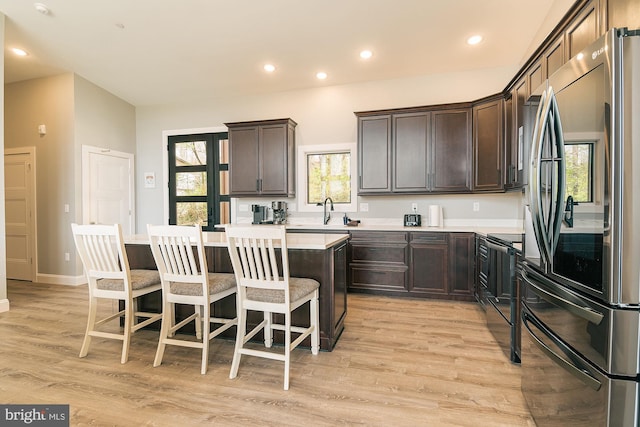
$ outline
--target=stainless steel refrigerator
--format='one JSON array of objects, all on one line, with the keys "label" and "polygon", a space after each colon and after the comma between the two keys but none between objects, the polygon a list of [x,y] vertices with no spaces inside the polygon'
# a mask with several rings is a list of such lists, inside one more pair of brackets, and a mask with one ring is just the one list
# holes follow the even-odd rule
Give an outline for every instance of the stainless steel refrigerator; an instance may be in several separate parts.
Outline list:
[{"label": "stainless steel refrigerator", "polygon": [[522,272],[522,390],[532,415],[539,426],[639,426],[640,385],[640,31],[613,29],[573,58],[547,80],[528,100],[535,117],[526,131],[530,138],[531,150],[527,204],[532,217],[525,238],[528,243],[536,241],[535,250],[526,252]]}]

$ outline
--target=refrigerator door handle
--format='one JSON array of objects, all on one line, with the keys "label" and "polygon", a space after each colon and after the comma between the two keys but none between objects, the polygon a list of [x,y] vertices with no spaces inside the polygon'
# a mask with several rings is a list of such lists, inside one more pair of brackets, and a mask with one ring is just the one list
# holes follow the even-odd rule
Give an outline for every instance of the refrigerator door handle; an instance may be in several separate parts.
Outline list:
[{"label": "refrigerator door handle", "polygon": [[[591,388],[596,391],[600,390],[602,383],[597,379],[590,375],[587,370],[575,365],[576,361],[574,359],[572,363],[561,357],[537,337],[530,327],[529,322],[536,324],[536,322],[525,312],[522,317],[523,324],[536,345],[549,357],[557,364]],[[554,337],[544,334],[557,345],[561,346]]]},{"label": "refrigerator door handle", "polygon": [[[552,87],[551,86],[542,94],[536,116],[532,145],[532,165],[530,173],[530,204],[532,212],[533,227],[540,252],[546,265],[551,265],[552,257],[558,242],[562,221],[565,186],[565,172],[564,143],[562,127],[557,101]],[[548,222],[545,221],[541,195],[543,151],[545,137],[547,130],[552,145],[551,157],[543,160],[558,166],[553,184],[554,188],[548,188],[555,196],[551,202],[553,210],[549,212]],[[552,171],[556,170],[554,165]]]},{"label": "refrigerator door handle", "polygon": [[529,184],[531,188],[530,195],[530,206],[532,219],[532,223],[539,251],[544,262],[548,264],[549,259],[544,229],[542,203],[540,195],[542,151],[544,136],[545,122],[548,106],[547,91],[543,91],[535,117],[535,122],[533,130],[531,153],[531,163]]},{"label": "refrigerator door handle", "polygon": [[548,88],[548,95],[549,109],[548,113],[551,126],[552,137],[558,156],[556,160],[558,171],[556,186],[555,208],[553,218],[552,243],[550,247],[550,256],[552,257],[558,243],[564,214],[565,184],[565,177],[566,169],[564,147],[564,139],[560,114],[556,98],[552,86]]},{"label": "refrigerator door handle", "polygon": [[[533,283],[526,270],[523,270],[521,274],[522,279],[527,283],[536,294],[545,300],[562,308],[563,308],[595,325],[599,325],[604,318],[604,315],[586,306],[580,305],[567,299],[559,295],[556,295],[548,291]],[[543,280],[538,279],[543,283]]]}]

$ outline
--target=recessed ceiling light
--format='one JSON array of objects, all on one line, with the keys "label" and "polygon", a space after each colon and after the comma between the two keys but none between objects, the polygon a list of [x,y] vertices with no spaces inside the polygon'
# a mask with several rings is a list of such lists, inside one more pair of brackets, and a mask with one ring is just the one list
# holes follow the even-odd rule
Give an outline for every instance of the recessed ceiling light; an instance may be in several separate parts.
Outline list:
[{"label": "recessed ceiling light", "polygon": [[317,78],[321,80],[323,80],[327,78],[327,73],[325,72],[318,72],[316,75]]},{"label": "recessed ceiling light", "polygon": [[363,59],[368,59],[372,57],[373,53],[369,50],[364,50],[360,52],[360,57]]},{"label": "recessed ceiling light", "polygon": [[28,54],[25,50],[18,48],[12,48],[13,53],[19,56],[27,56]]},{"label": "recessed ceiling light", "polygon": [[475,36],[472,36],[467,39],[467,43],[470,45],[475,45],[481,42],[482,40],[482,36],[478,35],[473,35]]},{"label": "recessed ceiling light", "polygon": [[276,67],[272,64],[265,64],[263,68],[264,68],[265,71],[270,73],[275,71]]},{"label": "recessed ceiling light", "polygon": [[49,14],[49,10],[47,6],[45,4],[41,3],[34,3],[34,7],[36,10],[44,15],[48,15]]}]

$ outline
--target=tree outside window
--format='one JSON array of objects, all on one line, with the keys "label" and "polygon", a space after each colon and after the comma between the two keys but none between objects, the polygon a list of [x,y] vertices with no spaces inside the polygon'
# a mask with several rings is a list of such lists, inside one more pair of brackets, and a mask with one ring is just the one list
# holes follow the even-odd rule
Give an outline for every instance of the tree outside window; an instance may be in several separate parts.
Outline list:
[{"label": "tree outside window", "polygon": [[307,154],[307,203],[311,204],[322,203],[328,196],[332,199],[334,204],[351,203],[351,173],[350,152],[338,152],[334,153],[311,153]]}]

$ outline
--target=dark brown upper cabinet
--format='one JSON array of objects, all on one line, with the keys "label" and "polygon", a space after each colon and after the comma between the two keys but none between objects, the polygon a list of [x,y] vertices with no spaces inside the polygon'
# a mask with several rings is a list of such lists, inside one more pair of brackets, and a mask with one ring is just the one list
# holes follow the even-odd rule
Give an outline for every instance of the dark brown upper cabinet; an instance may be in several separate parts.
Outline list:
[{"label": "dark brown upper cabinet", "polygon": [[472,132],[471,121],[471,108],[458,109],[434,111],[432,115],[432,152],[430,157],[432,174],[431,185],[431,190],[439,192],[471,192],[471,173],[472,167],[471,136]]},{"label": "dark brown upper cabinet", "polygon": [[383,114],[378,116],[364,117],[358,117],[358,169],[359,173],[358,188],[358,194],[371,194],[387,193],[391,191],[391,114]]},{"label": "dark brown upper cabinet", "polygon": [[428,150],[431,121],[431,113],[427,112],[395,114],[392,122],[393,148],[392,156],[393,162],[393,173],[392,192],[420,192],[429,190],[430,174],[428,164]]},{"label": "dark brown upper cabinet", "polygon": [[551,45],[543,55],[543,61],[546,69],[545,73],[545,77],[547,78],[560,68],[568,59],[565,51],[565,47],[564,38],[560,37],[555,43]]},{"label": "dark brown upper cabinet", "polygon": [[447,192],[470,192],[471,135],[470,104],[465,104],[464,108],[442,109],[434,107],[418,107],[405,110],[391,110],[357,113],[358,121],[358,165],[359,169],[358,194],[377,194]]},{"label": "dark brown upper cabinet", "polygon": [[542,58],[539,58],[529,69],[527,73],[528,89],[528,94],[534,93],[535,90],[542,84],[546,77],[544,73],[544,69],[543,65]]},{"label": "dark brown upper cabinet", "polygon": [[527,183],[527,169],[526,165],[528,157],[528,147],[525,143],[526,138],[524,125],[525,103],[528,97],[527,81],[525,76],[520,81],[516,83],[506,101],[504,106],[505,110],[504,114],[505,120],[505,190],[519,189]]},{"label": "dark brown upper cabinet", "polygon": [[567,48],[567,55],[565,60],[572,58],[590,44],[600,37],[604,32],[604,28],[600,21],[601,21],[599,10],[601,7],[600,0],[593,0],[570,22],[565,32],[565,37]]},{"label": "dark brown upper cabinet", "polygon": [[296,122],[288,118],[284,119],[247,122],[227,123],[229,134],[229,157],[230,195],[234,197],[267,196],[279,196],[290,197],[295,195],[295,130]]},{"label": "dark brown upper cabinet", "polygon": [[473,106],[473,157],[474,161],[473,192],[479,192],[490,191],[495,192],[504,190],[503,166],[504,162],[503,147],[503,105],[504,99],[500,96],[480,101]]}]

